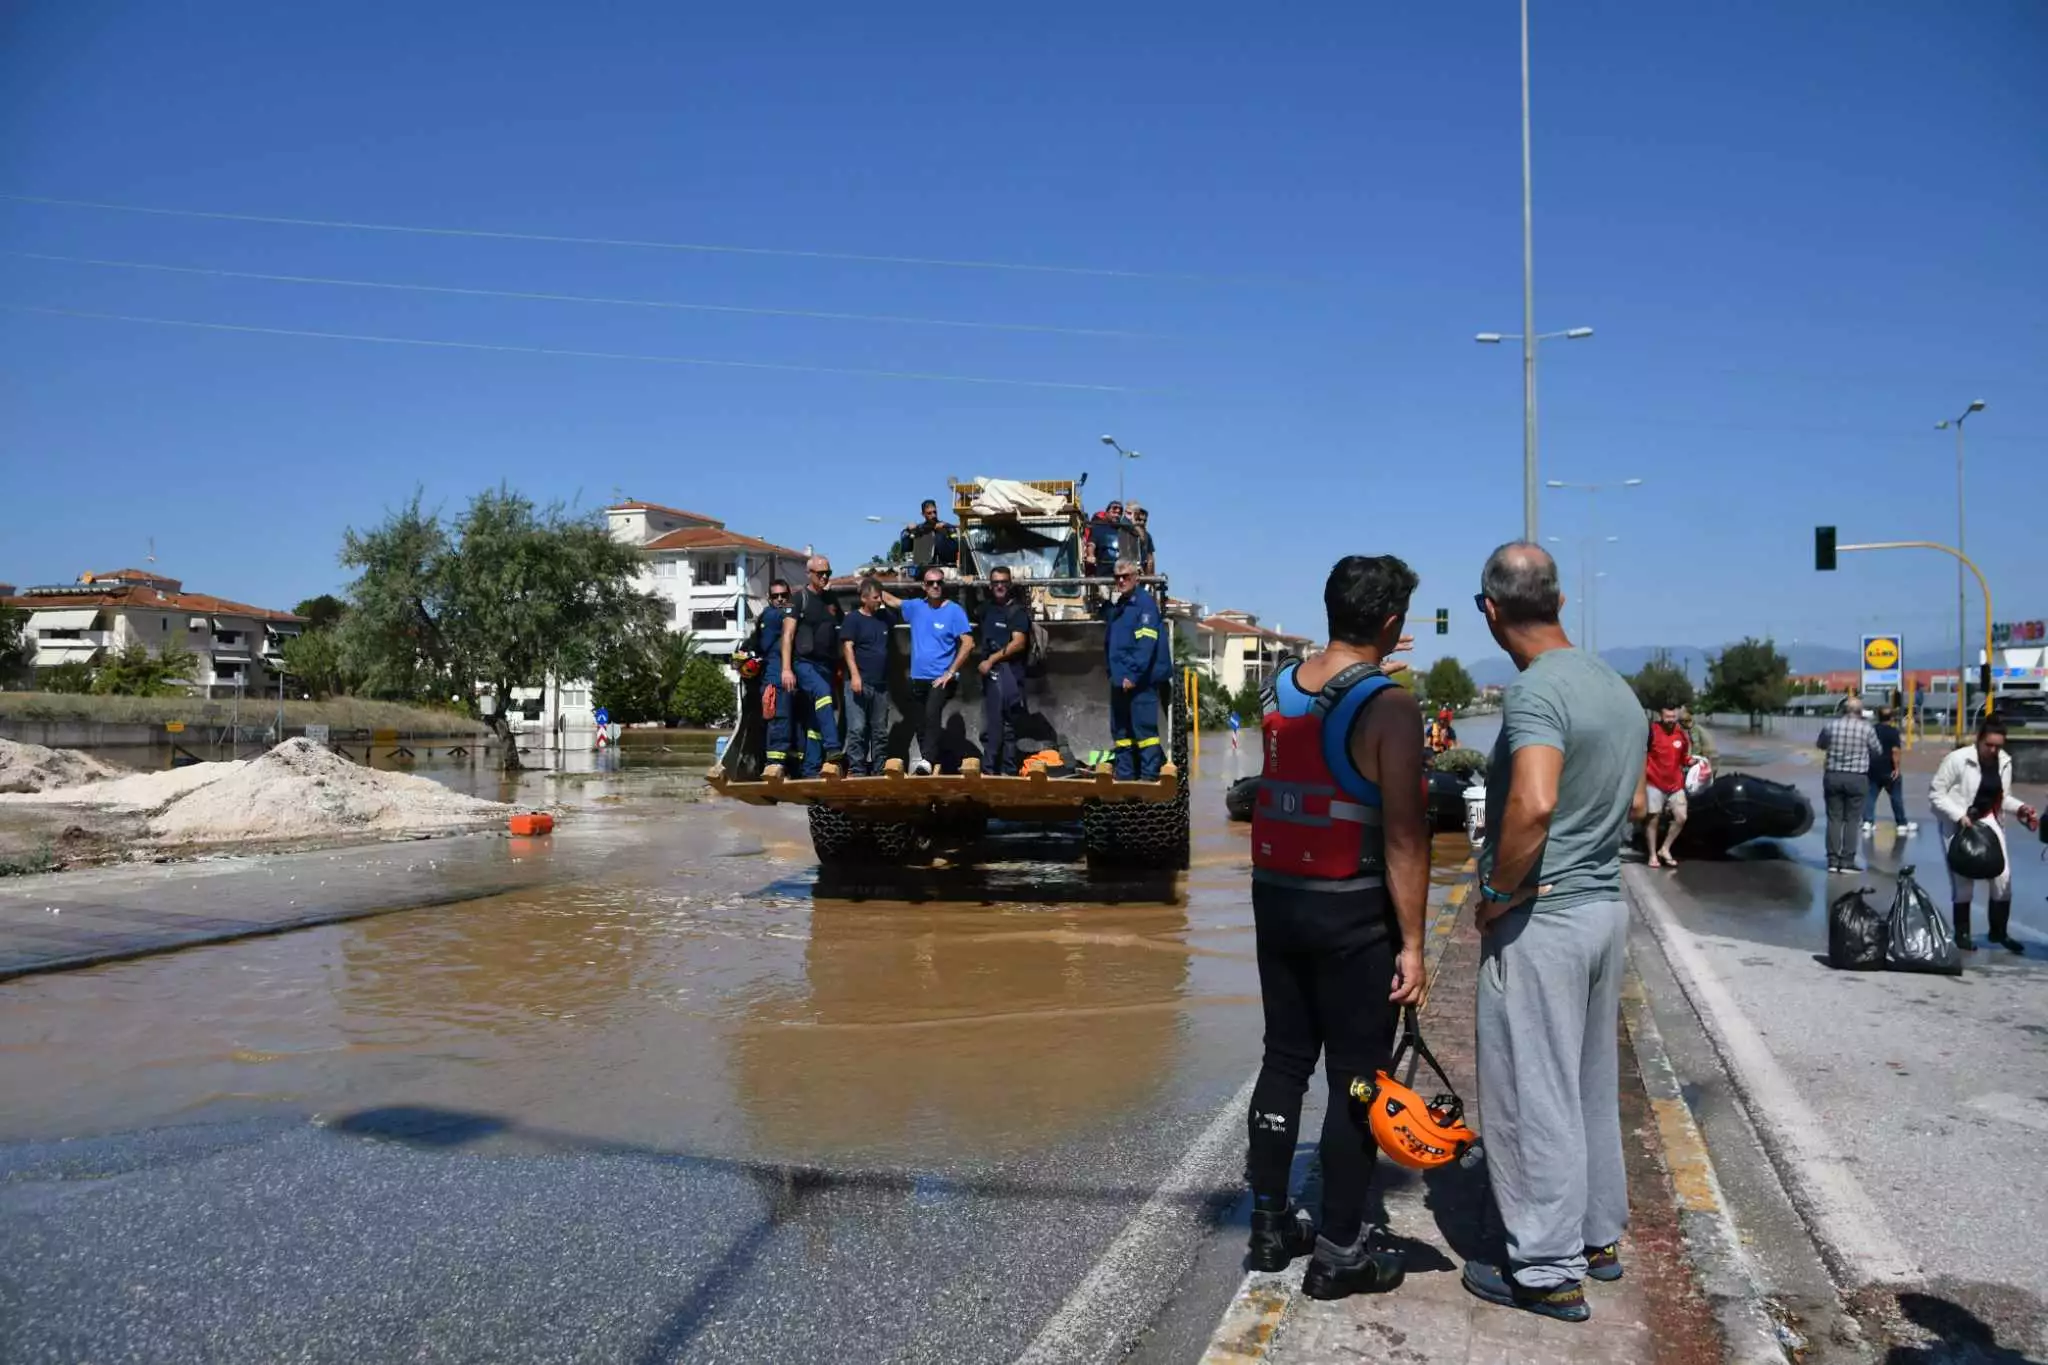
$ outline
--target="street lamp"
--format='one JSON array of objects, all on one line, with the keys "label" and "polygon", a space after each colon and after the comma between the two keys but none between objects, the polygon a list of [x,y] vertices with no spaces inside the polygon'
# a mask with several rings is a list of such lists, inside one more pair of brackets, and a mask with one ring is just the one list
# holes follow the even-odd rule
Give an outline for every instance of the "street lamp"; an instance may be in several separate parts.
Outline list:
[{"label": "street lamp", "polygon": [[[1587,652],[1598,654],[1595,636],[1598,624],[1597,605],[1590,608],[1590,630],[1589,619],[1590,586],[1597,587],[1597,580],[1606,577],[1606,572],[1591,569],[1599,544],[1619,543],[1619,536],[1611,535],[1602,537],[1588,534],[1577,537],[1580,547],[1579,576],[1580,580],[1579,603],[1579,642]],[[1565,538],[1553,535],[1545,538],[1551,543],[1561,545],[1566,543]]]},{"label": "street lamp", "polygon": [[[1970,414],[1984,410],[1986,404],[1981,400],[1973,400],[1965,412],[1952,421],[1943,421],[1936,424],[1936,430],[1955,429],[1958,531],[1957,535],[1958,663],[1956,705],[1958,746],[1963,742],[1962,716],[1965,708],[1967,681],[1964,566],[1960,556],[1966,553],[1964,493],[1964,423]],[[1987,654],[1985,664],[1991,662]]]},{"label": "street lamp", "polygon": [[1124,467],[1126,461],[1140,458],[1140,451],[1123,449],[1113,436],[1106,434],[1100,437],[1102,443],[1115,449],[1119,458],[1119,481],[1118,502],[1121,507],[1124,500]]},{"label": "street lamp", "polygon": [[[1537,342],[1551,340],[1579,340],[1593,337],[1594,328],[1578,327],[1546,333],[1533,332],[1533,296],[1528,293],[1529,266],[1525,261],[1525,331],[1519,335],[1484,331],[1475,335],[1475,341],[1482,344],[1499,344],[1510,339],[1522,342],[1525,378],[1524,403],[1524,539],[1533,543],[1537,538],[1538,516],[1535,363]],[[1526,52],[1525,48],[1525,251],[1526,241]],[[1526,44],[1526,0],[1524,10]]]},{"label": "street lamp", "polygon": [[[1644,480],[1638,477],[1612,481],[1596,482],[1570,481],[1553,479],[1545,482],[1547,487],[1558,490],[1574,490],[1586,493],[1594,502],[1593,530],[1587,534],[1589,540],[1598,538],[1597,496],[1608,488],[1634,489],[1643,485]],[[1586,617],[1583,609],[1585,604],[1582,581],[1582,610],[1580,636],[1588,651],[1594,650],[1594,638],[1588,633]],[[1609,542],[1617,541],[1619,537],[1610,536],[1603,538]],[[1597,611],[1594,615],[1593,625],[1597,630]]]}]

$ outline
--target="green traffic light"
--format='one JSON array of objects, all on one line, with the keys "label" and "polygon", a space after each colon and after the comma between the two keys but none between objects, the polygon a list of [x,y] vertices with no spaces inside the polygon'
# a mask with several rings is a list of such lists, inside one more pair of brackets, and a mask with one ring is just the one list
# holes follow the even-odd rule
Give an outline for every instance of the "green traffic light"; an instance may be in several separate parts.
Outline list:
[{"label": "green traffic light", "polygon": [[1435,620],[1436,633],[1440,635],[1448,634],[1449,628],[1449,614],[1448,609],[1438,609]]}]

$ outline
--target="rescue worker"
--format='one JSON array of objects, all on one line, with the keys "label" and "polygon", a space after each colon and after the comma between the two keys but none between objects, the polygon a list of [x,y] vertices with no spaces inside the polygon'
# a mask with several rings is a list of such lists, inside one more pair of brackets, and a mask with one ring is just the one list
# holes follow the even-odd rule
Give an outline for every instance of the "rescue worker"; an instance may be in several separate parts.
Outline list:
[{"label": "rescue worker", "polygon": [[1023,707],[1026,657],[1031,639],[1031,612],[1012,582],[1010,569],[996,566],[989,574],[990,598],[981,608],[977,630],[977,648],[982,657],[977,667],[982,679],[984,702],[984,726],[981,739],[983,772],[994,775],[1018,775],[1020,771],[1015,719]]},{"label": "rescue worker", "polygon": [[790,586],[786,580],[776,577],[769,586],[768,605],[759,616],[755,648],[764,668],[761,684],[762,709],[767,721],[764,776],[802,776],[802,749],[792,743],[795,697],[781,686],[781,646],[784,622],[789,616]]},{"label": "rescue worker", "polygon": [[[1250,1105],[1246,1171],[1254,1198],[1248,1259],[1255,1270],[1276,1271],[1313,1249],[1302,1292],[1318,1300],[1393,1289],[1406,1273],[1402,1255],[1364,1224],[1377,1147],[1348,1086],[1388,1066],[1400,1008],[1421,1004],[1426,977],[1422,951],[1430,856],[1420,706],[1412,693],[1392,683],[1388,656],[1406,646],[1401,633],[1418,576],[1396,556],[1351,556],[1337,562],[1325,585],[1329,645],[1310,660],[1280,667],[1263,692],[1264,772],[1252,818],[1252,899],[1264,1021],[1264,1054]],[[1319,1143],[1323,1185],[1320,1229],[1288,1197],[1304,1091],[1321,1053],[1329,1094]]]},{"label": "rescue worker", "polygon": [[783,694],[796,699],[793,720],[805,725],[803,753],[806,770],[837,773],[843,763],[834,699],[834,670],[838,650],[841,609],[828,593],[831,567],[825,556],[812,556],[807,563],[807,585],[796,594],[783,621],[780,654]]},{"label": "rescue worker", "polygon": [[1124,523],[1124,509],[1121,501],[1112,501],[1090,520],[1086,529],[1085,551],[1088,576],[1105,576],[1119,560],[1120,537]]},{"label": "rescue worker", "polygon": [[1111,727],[1114,750],[1113,775],[1118,780],[1157,778],[1163,765],[1158,728],[1159,704],[1158,687],[1171,679],[1171,657],[1161,635],[1161,612],[1149,593],[1137,584],[1138,567],[1134,560],[1117,561],[1114,575],[1117,595],[1104,607],[1106,646],[1111,687]]}]

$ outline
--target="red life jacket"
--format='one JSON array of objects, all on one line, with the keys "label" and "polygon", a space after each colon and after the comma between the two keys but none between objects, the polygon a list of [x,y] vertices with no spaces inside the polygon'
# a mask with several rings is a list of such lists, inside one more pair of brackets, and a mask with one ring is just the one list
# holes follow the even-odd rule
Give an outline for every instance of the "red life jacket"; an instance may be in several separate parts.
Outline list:
[{"label": "red life jacket", "polygon": [[1358,711],[1392,683],[1375,665],[1357,664],[1338,672],[1313,699],[1303,715],[1282,715],[1277,693],[1284,681],[1289,687],[1296,664],[1283,669],[1270,685],[1262,725],[1265,764],[1253,815],[1251,836],[1255,871],[1315,882],[1347,882],[1384,873],[1384,848],[1378,787],[1356,772],[1345,749]]}]

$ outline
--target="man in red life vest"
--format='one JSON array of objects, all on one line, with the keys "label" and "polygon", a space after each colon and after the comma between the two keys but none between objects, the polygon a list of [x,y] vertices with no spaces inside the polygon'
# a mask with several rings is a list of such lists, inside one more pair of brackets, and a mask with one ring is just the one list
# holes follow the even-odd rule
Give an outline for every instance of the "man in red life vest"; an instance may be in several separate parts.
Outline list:
[{"label": "man in red life vest", "polygon": [[[1313,1248],[1302,1290],[1322,1300],[1393,1289],[1405,1274],[1401,1255],[1363,1225],[1377,1148],[1347,1087],[1387,1065],[1400,1007],[1420,1003],[1424,993],[1422,942],[1430,854],[1420,709],[1413,694],[1392,683],[1387,656],[1408,645],[1401,632],[1418,576],[1398,558],[1353,555],[1335,565],[1324,588],[1330,642],[1319,655],[1283,666],[1266,687],[1262,734],[1265,766],[1252,822],[1252,894],[1265,1025],[1263,1063],[1250,1106],[1248,1176],[1255,1199],[1249,1257],[1254,1269],[1276,1270]],[[1330,1096],[1321,1136],[1323,1195],[1320,1234],[1306,1211],[1290,1206],[1288,1185],[1303,1094],[1321,1052]]]}]

